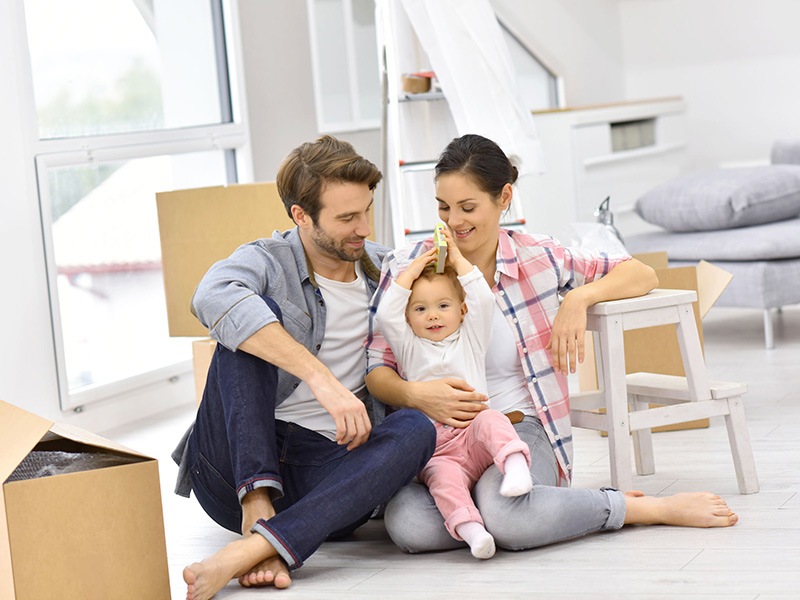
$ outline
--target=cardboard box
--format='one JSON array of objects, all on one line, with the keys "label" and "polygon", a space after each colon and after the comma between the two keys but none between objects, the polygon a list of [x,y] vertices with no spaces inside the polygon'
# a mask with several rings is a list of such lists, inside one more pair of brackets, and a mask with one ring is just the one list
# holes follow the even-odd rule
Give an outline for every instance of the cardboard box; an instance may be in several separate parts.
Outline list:
[{"label": "cardboard box", "polygon": [[[5,600],[142,600],[169,600],[170,593],[158,467],[156,460],[73,426],[56,424],[0,400],[0,516],[0,599]],[[89,470],[37,477],[31,461],[56,452],[70,458],[69,467]]]},{"label": "cardboard box", "polygon": [[[156,194],[162,254],[162,265],[170,336],[206,337],[208,333],[191,312],[191,300],[197,285],[210,267],[217,261],[227,257],[239,246],[257,239],[271,236],[275,230],[283,231],[295,226],[279,196],[275,182],[265,182],[182,190]],[[371,229],[374,233],[373,211],[370,211]]]},{"label": "cardboard box", "polygon": [[214,339],[206,338],[207,339],[197,340],[192,343],[193,357],[193,367],[196,395],[196,403],[198,407],[201,401],[207,378],[208,371],[217,343]]},{"label": "cardboard box", "polygon": [[[704,260],[694,267],[668,268],[668,260],[665,252],[633,255],[640,261],[654,268],[659,279],[658,288],[696,290],[699,300],[693,304],[701,347],[703,343],[702,320],[732,279],[732,275]],[[624,331],[626,373],[647,372],[681,376],[685,376],[676,330],[674,324],[648,328]],[[587,331],[585,360],[578,370],[580,391],[597,390],[597,377],[592,334]],[[665,431],[704,427],[709,427],[708,418],[696,421],[656,428],[652,431]]]}]

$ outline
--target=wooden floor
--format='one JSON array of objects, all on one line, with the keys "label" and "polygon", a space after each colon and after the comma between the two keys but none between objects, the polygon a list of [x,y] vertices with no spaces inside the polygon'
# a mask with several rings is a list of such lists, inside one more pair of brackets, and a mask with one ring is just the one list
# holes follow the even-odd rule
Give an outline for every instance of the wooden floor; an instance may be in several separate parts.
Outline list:
[{"label": "wooden floor", "polygon": [[[762,492],[746,496],[738,494],[723,418],[712,419],[709,429],[654,434],[656,475],[634,478],[634,485],[649,494],[660,495],[684,491],[711,490],[721,495],[741,518],[734,528],[709,530],[636,526],[525,552],[499,552],[491,561],[477,561],[465,550],[423,555],[405,555],[389,541],[381,521],[373,521],[361,528],[351,541],[327,543],[294,575],[294,583],[288,591],[243,589],[233,581],[217,598],[255,600],[268,597],[330,599],[452,599],[520,598],[597,599],[670,598],[713,600],[797,600],[800,596],[800,307],[787,309],[776,317],[776,349],[764,350],[761,312],[714,308],[704,322],[707,360],[710,378],[746,382],[751,388],[745,399],[748,421]],[[195,502],[171,494],[177,468],[167,456],[191,418],[191,406],[148,422],[106,432],[107,436],[160,459],[167,546],[173,599],[186,595],[181,573],[183,566],[209,555],[236,537],[215,525]],[[594,432],[579,429],[575,436],[575,487],[599,487],[609,484],[606,440]]]}]

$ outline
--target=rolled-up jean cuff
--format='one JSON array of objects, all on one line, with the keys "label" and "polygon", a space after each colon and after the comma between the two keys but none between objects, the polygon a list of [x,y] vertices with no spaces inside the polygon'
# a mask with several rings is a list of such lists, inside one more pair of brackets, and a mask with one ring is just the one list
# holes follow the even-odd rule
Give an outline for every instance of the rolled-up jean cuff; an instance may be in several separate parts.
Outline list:
[{"label": "rolled-up jean cuff", "polygon": [[250,531],[261,535],[271,544],[278,554],[286,563],[290,570],[294,570],[301,567],[303,563],[302,559],[292,551],[288,544],[278,537],[276,533],[269,527],[268,522],[263,519],[259,519],[253,526]]},{"label": "rolled-up jean cuff", "polygon": [[624,524],[626,509],[626,503],[624,494],[620,491],[614,488],[605,487],[600,490],[606,492],[609,502],[610,508],[608,518],[601,530],[619,530]]},{"label": "rolled-up jean cuff", "polygon": [[282,480],[273,476],[267,475],[255,477],[239,485],[237,493],[240,504],[246,494],[258,488],[264,487],[269,488],[269,493],[271,501],[276,501],[284,496]]}]

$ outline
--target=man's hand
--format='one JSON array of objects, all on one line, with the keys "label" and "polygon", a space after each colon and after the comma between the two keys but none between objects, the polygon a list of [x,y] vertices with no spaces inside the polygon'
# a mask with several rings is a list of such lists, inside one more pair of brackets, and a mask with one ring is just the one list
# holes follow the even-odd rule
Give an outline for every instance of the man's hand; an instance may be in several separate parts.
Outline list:
[{"label": "man's hand", "polygon": [[444,424],[459,428],[467,427],[478,413],[488,408],[486,395],[474,391],[474,388],[462,380],[454,378],[443,378],[424,382],[408,382],[410,392],[414,398],[414,407],[420,410],[431,418]]},{"label": "man's hand", "polygon": [[367,441],[371,430],[371,425],[364,403],[331,375],[322,375],[308,382],[310,388],[315,397],[325,409],[334,418],[337,429],[336,440],[339,445],[347,444],[347,449],[352,450]]},{"label": "man's hand", "polygon": [[323,364],[302,345],[293,339],[280,323],[270,323],[240,344],[239,348],[291,373],[307,383],[315,397],[320,403],[334,418],[337,429],[337,441],[340,445],[347,444],[349,451],[366,442],[372,429],[364,403],[338,381],[327,367]]},{"label": "man's hand", "polygon": [[584,342],[587,320],[586,311],[588,307],[579,295],[574,295],[575,290],[566,295],[557,313],[553,323],[550,341],[545,349],[551,351],[553,368],[566,376],[568,372],[575,373],[578,364],[583,362],[585,354]]}]

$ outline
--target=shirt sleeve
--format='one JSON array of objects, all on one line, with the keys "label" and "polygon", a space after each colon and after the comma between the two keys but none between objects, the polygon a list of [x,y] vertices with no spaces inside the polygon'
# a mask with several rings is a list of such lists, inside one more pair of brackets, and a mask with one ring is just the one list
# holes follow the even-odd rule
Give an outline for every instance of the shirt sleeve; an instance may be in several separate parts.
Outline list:
[{"label": "shirt sleeve", "polygon": [[567,248],[557,244],[557,254],[562,257],[560,268],[559,291],[562,295],[575,288],[585,284],[593,282],[601,278],[618,265],[631,259],[630,255],[610,255],[606,253],[590,251],[584,248]]},{"label": "shirt sleeve", "polygon": [[405,312],[411,291],[400,286],[392,280],[381,301],[376,308],[375,319],[394,356],[404,356],[404,347],[410,335],[414,335],[405,317]]},{"label": "shirt sleeve", "polygon": [[382,301],[394,278],[417,256],[432,247],[432,237],[402,249],[389,252],[384,258],[381,268],[381,275],[378,287],[371,300],[369,310],[369,333],[366,341],[367,373],[378,367],[386,366],[403,375],[395,356],[383,335],[375,317],[378,306]]},{"label": "shirt sleeve", "polygon": [[240,344],[266,325],[278,321],[277,317],[260,296],[266,294],[270,280],[279,276],[280,267],[266,249],[256,241],[240,247],[228,258],[215,263],[201,280],[192,299],[192,310],[199,320],[209,331],[210,336],[234,352]]},{"label": "shirt sleeve", "polygon": [[494,304],[495,300],[494,295],[483,276],[482,272],[475,265],[472,271],[458,278],[461,283],[465,293],[465,300],[468,310],[462,325],[463,330],[467,335],[474,350],[485,354],[488,350],[491,340]]}]

